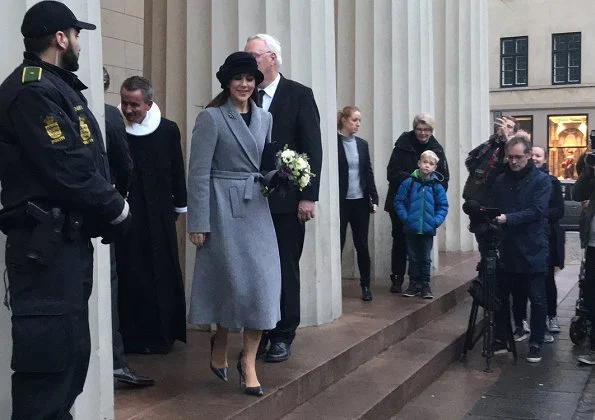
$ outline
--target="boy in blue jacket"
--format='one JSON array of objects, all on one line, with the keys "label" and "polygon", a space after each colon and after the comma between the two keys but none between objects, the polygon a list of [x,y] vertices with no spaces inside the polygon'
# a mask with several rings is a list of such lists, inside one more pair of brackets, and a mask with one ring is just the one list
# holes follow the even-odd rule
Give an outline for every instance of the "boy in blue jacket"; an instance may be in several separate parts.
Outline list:
[{"label": "boy in blue jacket", "polygon": [[402,182],[395,197],[394,204],[396,212],[403,224],[406,237],[407,249],[409,264],[409,286],[402,295],[406,297],[420,296],[426,299],[432,299],[433,297],[430,286],[431,262],[433,239],[436,233],[436,229],[444,222],[448,211],[448,203],[445,190],[440,184],[442,175],[436,171],[439,158],[433,151],[427,150],[422,153],[418,162],[418,167],[409,178]]}]

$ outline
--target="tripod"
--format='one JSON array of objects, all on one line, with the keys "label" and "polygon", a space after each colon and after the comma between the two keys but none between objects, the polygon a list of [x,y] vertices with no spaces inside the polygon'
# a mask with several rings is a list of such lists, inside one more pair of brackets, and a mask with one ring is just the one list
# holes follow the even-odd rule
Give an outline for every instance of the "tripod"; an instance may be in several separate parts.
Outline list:
[{"label": "tripod", "polygon": [[[466,332],[463,351],[460,360],[465,362],[467,352],[473,348],[479,339],[483,337],[482,355],[486,360],[485,372],[491,372],[490,362],[494,354],[492,346],[495,337],[495,312],[500,308],[500,302],[497,296],[497,268],[498,262],[499,228],[490,222],[480,224],[471,230],[477,237],[481,258],[478,278],[474,279],[468,292],[473,296],[473,301]],[[506,333],[506,347],[513,355],[515,364],[517,360],[517,353],[511,324],[508,316],[508,321],[505,327]],[[483,307],[483,318],[480,323],[479,333],[475,337],[475,330],[480,305]]]}]

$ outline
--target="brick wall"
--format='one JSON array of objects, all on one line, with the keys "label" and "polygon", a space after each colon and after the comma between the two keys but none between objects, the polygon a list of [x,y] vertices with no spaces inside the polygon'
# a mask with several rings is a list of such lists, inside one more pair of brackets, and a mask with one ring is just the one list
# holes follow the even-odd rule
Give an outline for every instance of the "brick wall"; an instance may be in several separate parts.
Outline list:
[{"label": "brick wall", "polygon": [[101,10],[103,37],[103,54],[104,64],[111,76],[111,84],[106,94],[105,101],[113,106],[119,104],[119,87],[126,78],[135,75],[142,75],[143,71],[144,12],[144,0],[101,0]]}]

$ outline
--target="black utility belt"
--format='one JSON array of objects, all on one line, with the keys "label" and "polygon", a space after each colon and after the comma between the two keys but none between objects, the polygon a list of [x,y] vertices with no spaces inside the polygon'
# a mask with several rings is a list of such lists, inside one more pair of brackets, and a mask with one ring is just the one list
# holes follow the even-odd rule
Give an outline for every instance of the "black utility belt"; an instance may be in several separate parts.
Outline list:
[{"label": "black utility belt", "polygon": [[0,229],[7,234],[11,229],[26,228],[32,228],[31,238],[27,252],[27,257],[36,262],[43,265],[48,265],[64,241],[73,242],[80,238],[83,221],[82,215],[75,212],[65,212],[59,207],[43,206],[31,201],[27,201],[21,205],[8,209],[4,209],[0,214]]}]

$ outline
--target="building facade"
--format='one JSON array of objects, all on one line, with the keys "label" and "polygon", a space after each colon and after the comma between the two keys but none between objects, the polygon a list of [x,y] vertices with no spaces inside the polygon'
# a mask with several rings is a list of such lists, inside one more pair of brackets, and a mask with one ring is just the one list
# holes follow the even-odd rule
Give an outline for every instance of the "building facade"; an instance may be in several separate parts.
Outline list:
[{"label": "building facade", "polygon": [[[103,115],[103,101],[118,103],[118,86],[124,78],[141,72],[153,82],[156,101],[166,117],[177,122],[185,136],[186,148],[196,116],[220,89],[214,73],[229,53],[242,49],[249,34],[266,32],[278,37],[283,45],[283,75],[312,87],[320,111],[324,158],[317,217],[307,224],[306,242],[302,259],[302,325],[317,325],[330,322],[341,315],[341,268],[339,242],[336,110],[345,105],[357,105],[362,111],[365,120],[359,135],[368,140],[381,201],[387,196],[386,167],[396,138],[404,131],[410,130],[413,117],[418,112],[429,112],[436,117],[436,136],[444,147],[450,165],[451,181],[448,193],[451,211],[438,240],[440,249],[450,251],[471,250],[474,246],[473,238],[467,231],[467,217],[459,211],[461,190],[467,175],[463,160],[469,150],[487,138],[489,130],[488,71],[488,0],[173,0],[64,0],[80,19],[98,23],[98,31],[83,32],[80,77],[90,88],[86,94],[96,115],[101,119]],[[75,419],[113,419],[113,406],[108,248],[96,243],[95,285],[90,304],[92,339],[92,357],[86,386],[74,409]],[[0,31],[9,42],[0,69],[0,77],[5,77],[21,58],[22,45],[19,29],[25,11],[36,0],[18,0],[5,7]],[[370,234],[374,278],[387,280],[390,269],[390,220],[386,213],[379,211],[372,223]],[[10,341],[0,342],[0,369],[5,373],[0,380],[0,413],[10,412]],[[112,73],[112,87],[104,99],[101,79],[102,64]],[[3,310],[0,314],[0,335],[10,337],[10,313]],[[191,279],[195,250],[186,246],[186,278]],[[181,243],[186,244],[182,221],[179,225]],[[342,270],[353,270],[347,257]]]},{"label": "building facade", "polygon": [[502,114],[519,118],[522,127],[530,133],[535,144],[546,148],[551,173],[561,179],[577,179],[575,166],[578,158],[590,145],[589,137],[595,126],[595,51],[591,47],[595,41],[595,29],[592,25],[592,17],[595,12],[595,3],[588,0],[541,0],[489,1],[490,34],[489,47],[490,79],[490,108],[493,118]]}]

